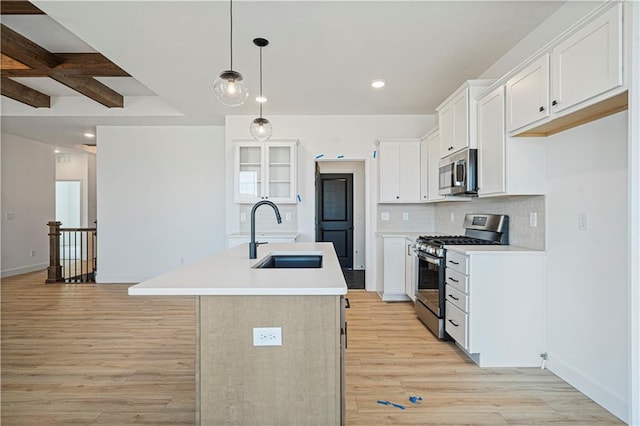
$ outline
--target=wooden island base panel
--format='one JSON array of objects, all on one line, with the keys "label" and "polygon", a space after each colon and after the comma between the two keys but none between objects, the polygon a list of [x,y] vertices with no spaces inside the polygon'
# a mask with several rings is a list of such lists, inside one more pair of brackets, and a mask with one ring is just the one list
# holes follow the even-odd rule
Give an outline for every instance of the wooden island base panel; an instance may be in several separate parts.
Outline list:
[{"label": "wooden island base panel", "polygon": [[[199,296],[198,333],[200,342],[196,366],[199,379],[199,423],[203,425],[220,425],[224,424],[243,425],[259,424],[266,425],[336,425],[341,423],[341,396],[339,391],[341,382],[340,353],[340,297],[332,296]],[[252,342],[252,328],[267,326],[282,326],[282,346],[253,347]]]},{"label": "wooden island base panel", "polygon": [[[332,243],[275,243],[259,247],[256,259],[248,259],[247,243],[128,288],[130,295],[163,296],[196,295],[196,425],[344,425],[344,361],[345,333],[343,305],[347,287]],[[322,255],[321,268],[257,268],[269,254],[311,254]],[[255,328],[281,328],[282,345],[262,346],[253,344]]]}]

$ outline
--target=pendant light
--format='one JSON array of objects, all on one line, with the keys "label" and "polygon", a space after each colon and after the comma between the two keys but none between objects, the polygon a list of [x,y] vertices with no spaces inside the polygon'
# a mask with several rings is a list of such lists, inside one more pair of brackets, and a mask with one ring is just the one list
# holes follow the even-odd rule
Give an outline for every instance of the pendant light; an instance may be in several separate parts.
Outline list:
[{"label": "pendant light", "polygon": [[230,25],[230,69],[221,72],[214,82],[214,91],[219,101],[225,105],[233,107],[242,105],[247,99],[249,94],[242,75],[238,72],[233,70],[233,9],[232,0],[229,3]]},{"label": "pendant light", "polygon": [[268,140],[272,134],[272,126],[268,119],[262,118],[262,105],[266,100],[263,95],[262,90],[262,48],[268,45],[269,41],[263,38],[257,38],[253,40],[254,44],[260,48],[260,91],[259,96],[257,99],[260,105],[260,116],[252,121],[250,128],[250,133],[255,140],[261,142]]}]

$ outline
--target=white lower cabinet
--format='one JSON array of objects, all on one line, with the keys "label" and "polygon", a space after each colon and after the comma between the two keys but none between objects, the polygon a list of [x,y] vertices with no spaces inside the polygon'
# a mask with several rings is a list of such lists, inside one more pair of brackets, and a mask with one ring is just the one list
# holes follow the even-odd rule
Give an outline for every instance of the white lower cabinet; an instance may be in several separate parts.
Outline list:
[{"label": "white lower cabinet", "polygon": [[413,251],[414,240],[407,239],[405,241],[405,294],[413,301],[415,301],[415,284],[417,280],[417,257]]},{"label": "white lower cabinet", "polygon": [[472,251],[448,249],[446,255],[446,283],[445,330],[468,355],[481,367],[532,367],[541,365],[540,355],[543,351],[543,288],[544,252],[507,247],[502,251],[477,249]]},{"label": "white lower cabinet", "polygon": [[407,293],[407,252],[408,248],[407,246],[408,238],[402,235],[383,235],[383,270],[383,287],[380,295],[384,301],[406,301],[410,299]]}]

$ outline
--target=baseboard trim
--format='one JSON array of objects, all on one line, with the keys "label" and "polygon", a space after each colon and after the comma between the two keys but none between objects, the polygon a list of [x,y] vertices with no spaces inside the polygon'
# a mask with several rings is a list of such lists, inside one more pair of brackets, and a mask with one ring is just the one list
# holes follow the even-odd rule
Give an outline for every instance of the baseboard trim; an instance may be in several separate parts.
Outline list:
[{"label": "baseboard trim", "polygon": [[0,272],[0,276],[3,278],[33,272],[44,270],[48,268],[49,264],[47,263],[38,264],[3,270]]},{"label": "baseboard trim", "polygon": [[609,389],[602,386],[588,377],[572,366],[565,362],[549,351],[546,364],[546,368],[553,373],[571,385],[608,411],[626,423],[628,418],[628,402],[625,401]]}]

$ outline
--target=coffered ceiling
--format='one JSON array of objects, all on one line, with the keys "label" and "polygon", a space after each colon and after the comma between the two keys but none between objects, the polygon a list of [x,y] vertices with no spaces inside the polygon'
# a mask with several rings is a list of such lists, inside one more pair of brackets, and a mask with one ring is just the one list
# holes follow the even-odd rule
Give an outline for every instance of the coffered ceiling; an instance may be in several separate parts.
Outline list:
[{"label": "coffered ceiling", "polygon": [[[47,15],[2,15],[4,52],[5,32],[13,31],[46,51],[45,60],[30,66],[36,75],[2,73],[4,95],[6,79],[51,97],[49,108],[36,107],[2,96],[2,131],[58,145],[71,145],[84,142],[82,133],[99,125],[222,125],[225,115],[258,114],[258,104],[253,100],[258,88],[258,49],[251,43],[256,36],[271,40],[263,51],[265,104],[264,115],[313,115],[428,114],[466,79],[477,77],[563,4],[559,1],[278,1],[234,1],[234,68],[243,74],[252,92],[248,102],[237,108],[226,107],[216,101],[212,86],[217,73],[229,68],[229,3],[225,1],[61,1],[39,0],[32,3]],[[122,95],[122,106],[104,102],[61,79],[59,66],[72,68],[91,56],[94,75],[86,69],[71,78],[92,79],[91,85]],[[378,77],[387,81],[385,89],[373,90],[369,83]]]}]

